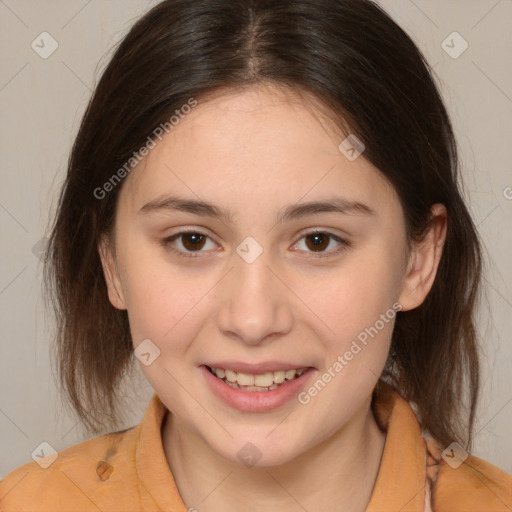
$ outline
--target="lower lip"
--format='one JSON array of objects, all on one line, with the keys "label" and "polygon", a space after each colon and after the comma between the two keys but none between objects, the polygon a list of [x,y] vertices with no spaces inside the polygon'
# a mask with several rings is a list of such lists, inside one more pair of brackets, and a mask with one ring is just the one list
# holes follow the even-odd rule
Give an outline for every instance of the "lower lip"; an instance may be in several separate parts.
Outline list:
[{"label": "lower lip", "polygon": [[246,391],[235,389],[228,385],[222,380],[213,375],[206,366],[200,366],[201,369],[210,388],[216,396],[229,406],[238,410],[248,412],[265,412],[279,407],[298,395],[301,390],[305,385],[309,377],[313,373],[313,368],[309,368],[299,377],[293,380],[283,382],[278,388],[268,391]]}]

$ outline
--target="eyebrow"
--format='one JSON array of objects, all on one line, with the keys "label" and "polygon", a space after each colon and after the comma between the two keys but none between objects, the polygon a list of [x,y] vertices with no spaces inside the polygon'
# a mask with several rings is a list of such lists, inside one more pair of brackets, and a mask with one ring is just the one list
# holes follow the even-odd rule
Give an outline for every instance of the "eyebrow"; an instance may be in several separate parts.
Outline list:
[{"label": "eyebrow", "polygon": [[[286,207],[279,212],[277,218],[277,222],[281,222],[295,219],[310,215],[322,213],[328,213],[370,215],[376,215],[375,210],[360,202],[341,197],[335,197],[330,199],[293,204]],[[145,204],[138,212],[140,214],[147,214],[156,212],[177,211],[220,219],[228,223],[232,221],[233,215],[230,210],[207,201],[187,199],[175,196],[166,195],[154,199]]]}]

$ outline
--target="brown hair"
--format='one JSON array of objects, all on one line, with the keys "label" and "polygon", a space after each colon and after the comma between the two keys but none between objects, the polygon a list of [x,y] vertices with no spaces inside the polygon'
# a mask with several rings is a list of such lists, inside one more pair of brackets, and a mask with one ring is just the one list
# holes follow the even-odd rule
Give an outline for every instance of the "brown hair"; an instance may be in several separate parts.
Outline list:
[{"label": "brown hair", "polygon": [[[428,64],[411,39],[379,6],[369,0],[170,0],[159,3],[134,25],[121,42],[102,75],[84,115],[71,155],[47,254],[45,277],[58,320],[56,349],[60,380],[75,411],[91,433],[117,423],[119,386],[134,361],[127,312],[115,309],[109,302],[98,251],[99,238],[112,229],[120,183],[99,199],[96,192],[145,144],[149,135],[192,97],[200,100],[213,92],[261,84],[273,84],[310,93],[367,146],[363,157],[376,166],[395,188],[403,206],[409,242],[420,239],[429,223],[431,205],[442,202],[448,210],[447,238],[434,285],[421,307],[398,313],[389,356],[382,378],[390,380],[404,398],[417,404],[421,427],[445,446],[454,440],[470,449],[479,387],[479,360],[474,316],[480,282],[481,250],[476,230],[460,191],[457,149],[451,124]],[[462,411],[461,398],[469,390],[468,411]],[[111,420],[100,421],[100,414]]]}]

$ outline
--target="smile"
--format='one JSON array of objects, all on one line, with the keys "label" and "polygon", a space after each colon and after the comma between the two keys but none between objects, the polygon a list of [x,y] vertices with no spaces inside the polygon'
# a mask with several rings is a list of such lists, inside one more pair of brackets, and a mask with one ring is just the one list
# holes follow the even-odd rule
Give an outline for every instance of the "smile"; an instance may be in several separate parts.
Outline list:
[{"label": "smile", "polygon": [[249,373],[222,368],[217,364],[212,367],[205,365],[201,365],[200,370],[206,382],[207,387],[216,398],[231,408],[241,411],[254,413],[271,411],[288,403],[298,403],[297,396],[306,386],[315,371],[313,367],[292,368],[277,370],[280,366],[272,365],[272,371],[268,367],[261,370],[268,370],[263,373]]},{"label": "smile", "polygon": [[286,381],[291,381],[301,376],[308,368],[304,368],[285,370],[281,370],[259,374],[250,374],[222,368],[213,368],[207,367],[211,373],[228,385],[235,389],[246,391],[270,391],[276,389]]}]

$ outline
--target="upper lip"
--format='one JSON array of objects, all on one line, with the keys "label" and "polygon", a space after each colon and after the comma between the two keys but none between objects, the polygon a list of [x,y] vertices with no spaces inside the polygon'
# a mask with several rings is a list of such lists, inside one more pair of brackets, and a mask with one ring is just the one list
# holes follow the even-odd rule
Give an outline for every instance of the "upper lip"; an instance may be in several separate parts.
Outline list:
[{"label": "upper lip", "polygon": [[217,361],[219,362],[205,363],[205,366],[212,368],[219,368],[232,370],[238,373],[239,372],[255,375],[283,370],[288,370],[304,368],[309,368],[309,365],[297,364],[291,364],[287,362],[268,361],[254,364],[236,361],[229,362],[225,361]]}]

